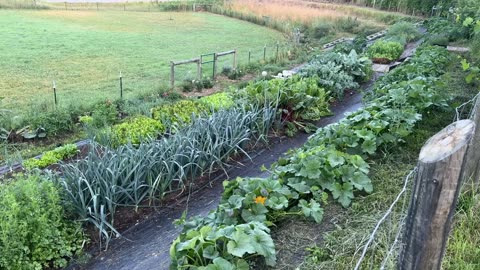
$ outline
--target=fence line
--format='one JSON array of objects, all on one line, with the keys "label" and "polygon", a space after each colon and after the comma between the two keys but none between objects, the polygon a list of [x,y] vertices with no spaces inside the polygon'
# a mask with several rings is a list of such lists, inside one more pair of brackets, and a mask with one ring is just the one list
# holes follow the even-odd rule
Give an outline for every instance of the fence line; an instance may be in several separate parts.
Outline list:
[{"label": "fence line", "polygon": [[[241,55],[239,50],[235,49],[227,51],[202,54],[192,59],[177,61],[170,61],[170,87],[174,88],[177,81],[190,81],[193,79],[200,79],[204,78],[207,71],[207,69],[213,69],[211,78],[215,78],[220,72],[219,63],[226,63],[223,59],[227,56],[233,55],[227,66],[231,67],[231,69],[236,70],[239,65],[250,65],[256,63],[265,63],[272,62],[277,63],[279,61],[288,57],[288,53],[291,47],[282,45],[278,41],[272,46],[270,47],[266,45],[262,48],[256,51],[250,50],[243,51]],[[191,78],[188,76],[191,71],[185,71],[181,72],[177,67],[186,66],[192,63],[197,63],[197,69],[195,78]],[[181,78],[180,74],[183,74],[183,80]],[[207,75],[208,78],[211,75]]]},{"label": "fence line", "polygon": [[404,184],[402,189],[399,193],[386,212],[378,222],[375,227],[366,244],[364,247],[362,254],[356,265],[354,269],[358,270],[365,257],[368,250],[368,248],[375,238],[375,234],[376,234],[380,226],[392,212],[394,207],[398,202],[402,196],[407,190],[408,184],[410,179],[416,172],[416,168],[414,168],[406,177],[404,181]]},{"label": "fence line", "polygon": [[[451,124],[462,120],[462,115],[465,115],[465,111],[471,106],[470,110],[466,119],[474,120],[476,127],[476,131],[472,134],[473,138],[467,150],[462,167],[463,168],[461,177],[459,179],[460,183],[458,188],[460,188],[461,181],[467,179],[472,176],[464,172],[469,168],[466,168],[466,163],[470,161],[474,162],[473,173],[477,173],[476,179],[477,181],[480,168],[479,163],[479,157],[466,157],[470,154],[475,156],[478,151],[476,149],[477,144],[474,141],[476,137],[480,137],[478,130],[480,126],[480,93],[469,100],[455,108],[455,116]],[[393,206],[394,204],[398,203],[398,198],[405,193],[405,189],[408,179],[417,169],[417,167],[409,173],[405,180],[403,188],[397,196],[396,199],[378,222],[372,232],[366,245],[364,246],[362,254],[357,262],[355,269],[359,269],[366,256],[370,246],[374,240],[375,236],[380,226],[392,212]],[[399,228],[391,245],[390,246],[386,255],[383,259],[379,269],[385,269],[388,260],[394,253],[395,248],[401,240],[406,241],[407,238],[402,239],[401,235],[405,232],[406,219],[405,214],[402,214],[402,217],[398,220]],[[425,195],[421,195],[412,193],[412,198],[416,196],[419,197]],[[399,257],[397,264],[403,263]],[[403,268],[399,265],[399,269],[413,269],[411,268]],[[455,204],[457,199],[455,198],[452,203]],[[404,209],[402,209],[401,213],[404,213]],[[448,234],[443,237],[448,238]],[[410,203],[409,208],[412,207]]]}]

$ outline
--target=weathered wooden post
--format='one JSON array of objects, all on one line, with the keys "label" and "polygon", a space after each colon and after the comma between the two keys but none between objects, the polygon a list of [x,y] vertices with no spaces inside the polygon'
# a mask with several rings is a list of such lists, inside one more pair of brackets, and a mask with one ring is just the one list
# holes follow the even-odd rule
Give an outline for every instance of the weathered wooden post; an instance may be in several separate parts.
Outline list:
[{"label": "weathered wooden post", "polygon": [[250,64],[251,58],[251,51],[249,51],[248,54],[248,64]]},{"label": "weathered wooden post", "polygon": [[53,81],[53,86],[54,100],[55,108],[57,105],[57,96],[56,89],[56,85],[55,81]]},{"label": "weathered wooden post", "polygon": [[120,98],[123,99],[123,84],[122,77],[122,73],[120,72],[119,80],[120,90]]},{"label": "weathered wooden post", "polygon": [[170,66],[171,64],[170,70],[171,68],[170,73],[170,82],[171,88],[174,88],[175,78],[175,63],[172,61],[170,61]]},{"label": "weathered wooden post", "polygon": [[199,60],[198,58],[196,62],[197,64],[197,80],[201,80],[202,78],[201,62],[200,57]]},{"label": "weathered wooden post", "polygon": [[265,62],[266,58],[266,48],[267,48],[265,44],[263,54],[263,59]]},{"label": "weathered wooden post", "polygon": [[421,150],[417,167],[418,168],[406,223],[406,230],[403,241],[404,245],[400,255],[398,269],[403,270],[440,269],[450,229],[452,219],[461,185],[461,178],[465,155],[476,125],[470,120],[462,120],[451,124],[428,140]]},{"label": "weathered wooden post", "polygon": [[217,63],[217,57],[218,59],[217,53],[214,53],[213,66],[213,75],[212,79],[214,79],[216,75]]},{"label": "weathered wooden post", "polygon": [[233,56],[233,70],[236,70],[237,64],[237,51],[238,50],[234,49]]},{"label": "weathered wooden post", "polygon": [[472,184],[476,186],[480,183],[480,97],[477,97],[473,110],[473,120],[475,124],[475,132],[473,136],[466,154],[465,163],[465,168],[463,172],[462,180],[467,180],[472,179]]},{"label": "weathered wooden post", "polygon": [[276,61],[278,61],[279,55],[279,42],[277,42],[276,45]]}]

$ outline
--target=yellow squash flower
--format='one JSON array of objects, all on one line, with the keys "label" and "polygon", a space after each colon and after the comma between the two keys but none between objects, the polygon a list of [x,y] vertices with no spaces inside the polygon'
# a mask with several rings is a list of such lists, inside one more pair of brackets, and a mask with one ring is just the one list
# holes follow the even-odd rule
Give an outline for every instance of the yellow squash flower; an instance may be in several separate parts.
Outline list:
[{"label": "yellow squash flower", "polygon": [[259,204],[259,203],[263,205],[264,205],[267,198],[268,197],[258,196],[254,199],[255,204],[256,203]]}]

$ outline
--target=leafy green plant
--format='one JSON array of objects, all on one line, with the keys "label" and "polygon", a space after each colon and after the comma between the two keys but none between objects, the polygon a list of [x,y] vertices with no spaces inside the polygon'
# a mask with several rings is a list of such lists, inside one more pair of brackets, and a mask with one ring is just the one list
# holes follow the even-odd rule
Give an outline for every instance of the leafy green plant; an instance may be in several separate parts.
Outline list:
[{"label": "leafy green plant", "polygon": [[305,77],[313,77],[315,74],[318,78],[318,82],[319,86],[323,87],[336,98],[342,98],[345,90],[357,88],[359,86],[357,82],[362,82],[369,79],[371,67],[371,61],[365,57],[361,57],[352,49],[348,54],[332,52],[321,54],[315,57],[305,66],[299,72],[300,76]]},{"label": "leafy green plant", "polygon": [[211,108],[212,111],[217,111],[221,109],[227,109],[232,107],[236,104],[235,103],[233,99],[229,93],[225,92],[220,92],[222,93],[217,93],[212,95],[206,96],[199,99],[199,102],[203,104],[208,108]]},{"label": "leafy green plant", "polygon": [[402,21],[397,23],[396,23],[388,29],[386,36],[387,39],[392,38],[401,37],[407,41],[405,42],[411,42],[419,39],[422,35],[418,28],[413,23],[409,22]]},{"label": "leafy green plant", "polygon": [[393,41],[378,40],[372,45],[367,49],[366,53],[374,62],[383,63],[387,63],[397,59],[400,57],[404,49],[404,47],[401,43]]},{"label": "leafy green plant", "polygon": [[118,118],[118,114],[119,114],[115,105],[115,104],[108,100],[104,102],[100,103],[95,106],[91,116],[92,120],[91,124],[97,128],[107,126],[112,124],[116,122]]},{"label": "leafy green plant", "polygon": [[290,158],[282,158],[273,166],[275,175],[295,191],[301,193],[308,193],[315,187],[332,193],[334,199],[341,203],[345,207],[349,206],[353,197],[354,199],[353,189],[362,190],[369,193],[373,191],[373,187],[367,174],[369,166],[359,155],[352,155],[327,147],[323,144],[309,148],[296,150],[289,153]]},{"label": "leafy green plant", "polygon": [[30,170],[34,168],[38,168],[42,169],[47,167],[60,161],[68,159],[73,157],[79,152],[78,147],[74,144],[67,144],[60,147],[55,148],[54,150],[45,152],[39,159],[33,158],[24,161],[23,165],[26,169]]},{"label": "leafy green plant", "polygon": [[280,79],[265,81],[252,82],[248,86],[235,94],[240,99],[245,99],[249,102],[253,102],[260,105],[278,107],[284,122],[300,124],[303,121],[311,121],[318,120],[322,117],[330,113],[328,108],[330,99],[328,95],[329,93],[317,85],[318,78],[303,78],[299,76],[294,76],[286,80]]},{"label": "leafy green plant", "polygon": [[446,47],[449,43],[448,37],[444,34],[434,34],[429,37],[427,41],[430,45],[435,45],[439,46]]},{"label": "leafy green plant", "polygon": [[163,105],[152,109],[152,114],[153,118],[159,121],[166,127],[169,129],[172,129],[180,127],[190,123],[192,115],[199,115],[207,111],[207,108],[203,105],[197,102],[190,100],[181,100],[181,101],[170,104]]},{"label": "leafy green plant", "polygon": [[332,25],[328,23],[321,21],[320,21],[316,23],[311,27],[310,34],[313,38],[318,39],[328,36],[331,33],[332,29]]},{"label": "leafy green plant", "polygon": [[66,220],[59,191],[50,179],[45,179],[39,176],[21,176],[7,184],[0,184],[0,241],[0,269],[32,269],[59,268],[67,266],[67,259],[81,250],[84,237],[79,225]]},{"label": "leafy green plant", "polygon": [[125,122],[112,127],[112,135],[113,145],[116,146],[123,145],[129,143],[136,145],[145,140],[151,139],[155,139],[159,134],[163,134],[166,130],[165,126],[160,122],[154,119],[149,118],[145,116],[137,116],[137,117],[129,119]]},{"label": "leafy green plant", "polygon": [[183,92],[192,92],[195,87],[195,81],[196,80],[187,78],[181,82],[180,86]]},{"label": "leafy green plant", "polygon": [[206,76],[204,77],[203,77],[201,81],[202,81],[203,87],[203,88],[208,89],[212,88],[214,86],[214,82],[210,77]]}]

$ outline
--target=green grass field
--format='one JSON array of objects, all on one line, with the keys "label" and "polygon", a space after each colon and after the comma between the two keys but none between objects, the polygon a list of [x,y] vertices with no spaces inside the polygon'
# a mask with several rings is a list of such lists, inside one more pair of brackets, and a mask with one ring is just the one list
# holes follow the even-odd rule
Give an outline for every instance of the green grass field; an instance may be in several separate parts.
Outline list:
[{"label": "green grass field", "polygon": [[[203,53],[226,51],[236,48],[243,56],[249,49],[260,51],[266,43],[270,45],[283,40],[283,35],[273,30],[235,19],[207,13],[150,12],[96,11],[28,10],[0,10],[0,96],[4,98],[2,102],[3,107],[21,109],[35,103],[53,103],[52,80],[56,81],[59,104],[64,105],[71,103],[86,104],[107,98],[114,99],[119,96],[118,75],[123,73],[124,94],[127,98],[155,90],[169,82],[169,60],[182,60],[194,58]],[[247,58],[243,57],[238,61],[245,62]]]}]

